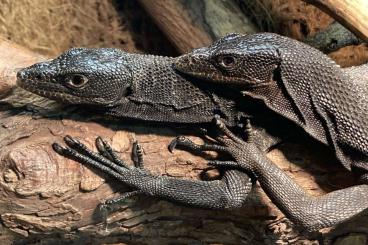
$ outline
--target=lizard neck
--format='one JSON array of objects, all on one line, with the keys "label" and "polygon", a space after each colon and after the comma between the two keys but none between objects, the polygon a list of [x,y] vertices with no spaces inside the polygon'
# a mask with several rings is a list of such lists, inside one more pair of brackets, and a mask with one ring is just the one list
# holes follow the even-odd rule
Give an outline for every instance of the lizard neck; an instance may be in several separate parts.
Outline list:
[{"label": "lizard neck", "polygon": [[229,126],[234,126],[238,111],[235,108],[235,102],[221,97],[214,98],[209,91],[204,90],[194,84],[190,81],[177,74],[173,68],[172,64],[175,58],[158,56],[135,54],[130,54],[124,58],[129,67],[131,75],[130,89],[130,93],[122,97],[115,107],[109,109],[108,113],[114,116],[133,118],[148,121],[179,123],[207,123],[211,121],[216,113],[220,112],[224,117]]}]

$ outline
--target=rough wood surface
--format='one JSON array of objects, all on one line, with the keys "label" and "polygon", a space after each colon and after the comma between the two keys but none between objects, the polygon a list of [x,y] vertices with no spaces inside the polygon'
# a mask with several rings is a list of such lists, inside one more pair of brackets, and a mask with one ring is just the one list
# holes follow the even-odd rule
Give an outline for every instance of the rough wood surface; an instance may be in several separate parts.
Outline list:
[{"label": "rough wood surface", "polygon": [[0,99],[6,96],[11,90],[15,85],[15,78],[16,70],[23,67],[36,62],[44,58],[40,55],[35,54],[20,46],[14,44],[0,37],[0,51],[2,51],[0,61],[0,74],[1,78],[0,89]]},{"label": "rough wood surface", "polygon": [[307,2],[315,5],[325,11],[342,24],[354,33],[363,40],[368,41],[368,1],[364,0],[304,0]]},{"label": "rough wood surface", "polygon": [[[71,107],[65,107],[17,89],[9,91],[8,88],[14,86],[16,67],[28,65],[41,58],[7,43],[0,43],[0,74],[7,74],[0,77],[1,91],[7,90],[7,96],[0,104],[0,244],[9,244],[15,241],[30,244],[50,244],[65,242],[87,243],[168,244],[275,244],[288,244],[292,242],[310,244],[317,242],[306,239],[291,225],[258,187],[245,206],[240,209],[229,211],[214,211],[185,207],[153,198],[143,197],[128,200],[124,206],[109,216],[109,228],[106,232],[102,227],[98,206],[101,201],[128,190],[127,187],[104,175],[58,155],[51,148],[51,142],[61,142],[62,137],[67,134],[78,137],[90,147],[94,147],[94,140],[99,134],[109,140],[124,160],[131,163],[130,156],[132,142],[136,139],[144,146],[146,167],[154,174],[174,176],[180,178],[198,178],[203,169],[207,168],[205,159],[177,149],[172,155],[167,151],[167,145],[173,137],[189,131],[184,129],[160,127],[152,125],[121,121],[107,121]],[[318,195],[352,184],[354,180],[321,146],[308,139],[303,139],[296,142],[289,142],[268,155],[275,162],[311,194]],[[361,233],[357,233],[351,238],[344,229],[340,232],[342,243],[347,239],[362,240],[367,238]],[[367,65],[352,71],[358,79],[366,79]],[[327,239],[335,233],[326,231],[323,236]]]},{"label": "rough wood surface", "polygon": [[248,33],[252,33],[256,32],[256,28],[242,13],[237,4],[233,1],[192,0],[164,0],[160,1],[142,0],[138,0],[169,39],[178,48],[179,52],[183,53],[195,48],[201,47],[209,44],[213,41],[231,32]]}]

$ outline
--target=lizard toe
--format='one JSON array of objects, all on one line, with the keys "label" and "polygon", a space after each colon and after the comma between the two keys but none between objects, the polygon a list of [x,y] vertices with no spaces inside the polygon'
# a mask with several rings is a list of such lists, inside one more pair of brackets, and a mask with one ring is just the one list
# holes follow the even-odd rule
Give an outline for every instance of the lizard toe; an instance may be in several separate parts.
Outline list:
[{"label": "lizard toe", "polygon": [[208,165],[218,167],[223,167],[232,168],[237,167],[240,165],[237,162],[233,161],[226,161],[212,160],[214,161],[210,161],[209,160]]},{"label": "lizard toe", "polygon": [[132,157],[134,164],[135,167],[140,169],[143,170],[144,170],[144,163],[143,156],[144,152],[142,147],[137,140],[133,143],[132,156]]},{"label": "lizard toe", "polygon": [[63,147],[59,144],[57,143],[53,143],[52,146],[53,150],[59,154],[64,156],[66,152],[67,148]]}]

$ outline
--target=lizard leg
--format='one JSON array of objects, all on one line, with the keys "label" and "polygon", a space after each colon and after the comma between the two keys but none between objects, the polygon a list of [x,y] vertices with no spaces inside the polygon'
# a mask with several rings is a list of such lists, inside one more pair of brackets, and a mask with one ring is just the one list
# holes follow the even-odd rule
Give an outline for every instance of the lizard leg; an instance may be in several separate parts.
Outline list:
[{"label": "lizard leg", "polygon": [[191,206],[213,209],[220,209],[240,207],[243,204],[252,188],[252,183],[248,175],[240,171],[234,170],[230,170],[226,171],[220,180],[207,181],[189,180],[175,178],[163,176],[155,176],[135,167],[126,168],[98,154],[86,149],[73,141],[71,144],[69,138],[65,138],[68,147],[63,147],[56,143],[52,144],[55,151],[62,155],[82,163],[96,168],[139,191],[142,193]]},{"label": "lizard leg", "polygon": [[[309,231],[313,231],[341,223],[368,209],[368,185],[359,185],[332,192],[320,197],[314,197],[309,195],[298,185],[282,170],[267,158],[266,154],[262,151],[253,143],[242,141],[221,126],[219,129],[228,137],[220,142],[225,146],[227,153],[231,155],[235,160],[237,167],[246,171],[257,178],[262,188],[268,196],[278,207],[282,212],[296,224]],[[218,161],[212,163],[215,165],[229,166],[234,167],[234,162],[222,162]]]}]

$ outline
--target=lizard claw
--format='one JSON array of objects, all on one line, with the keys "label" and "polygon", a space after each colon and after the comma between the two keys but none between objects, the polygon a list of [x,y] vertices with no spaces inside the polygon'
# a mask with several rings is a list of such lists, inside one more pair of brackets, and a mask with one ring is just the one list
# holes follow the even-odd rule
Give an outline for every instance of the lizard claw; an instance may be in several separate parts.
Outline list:
[{"label": "lizard claw", "polygon": [[189,141],[191,141],[186,138],[187,137],[182,136],[178,136],[172,140],[168,147],[168,148],[171,154],[172,152],[173,154],[173,150],[179,145],[185,145],[186,143],[184,142]]},{"label": "lizard claw", "polygon": [[197,153],[201,153],[205,151],[225,151],[225,147],[220,145],[214,144],[210,144],[206,143],[202,144],[197,144],[188,138],[184,136],[178,136],[170,143],[169,148],[170,152],[172,152],[172,150],[178,146],[180,146],[184,148],[192,151]]},{"label": "lizard claw", "polygon": [[[111,147],[109,143],[105,140],[102,137],[98,136],[95,141],[95,144],[98,151],[101,155],[113,162],[127,169],[131,169],[130,168],[120,157]],[[143,158],[142,161],[143,163]]]},{"label": "lizard claw", "polygon": [[246,119],[245,130],[246,137],[246,141],[249,143],[253,142],[254,138],[254,130],[251,123],[250,119],[248,119],[250,118]]},{"label": "lizard claw", "polygon": [[226,136],[231,140],[240,144],[243,143],[243,140],[240,139],[231,132],[227,127],[221,118],[217,115],[216,114],[214,118],[213,119],[213,123],[214,121],[215,125],[220,132],[225,136]]},{"label": "lizard claw", "polygon": [[213,119],[212,120],[217,127],[219,128],[223,128],[225,126],[221,119],[219,115],[215,115]]},{"label": "lizard claw", "polygon": [[73,139],[70,135],[66,135],[64,138],[65,143],[69,146],[74,147],[72,146],[77,146],[81,144],[79,141],[74,138]]},{"label": "lizard claw", "polygon": [[178,147],[179,146],[185,147],[189,149],[197,151],[199,150],[199,146],[189,139],[184,136],[179,136],[172,140],[168,147],[170,152],[172,153],[174,149]]},{"label": "lizard claw", "polygon": [[65,155],[65,150],[67,149],[61,146],[61,145],[57,143],[53,143],[52,146],[53,150],[59,154],[61,155]]},{"label": "lizard claw", "polygon": [[176,138],[172,140],[168,146],[168,149],[170,153],[173,153],[173,150],[176,148],[177,144],[177,138]]},{"label": "lizard claw", "polygon": [[100,152],[104,151],[105,147],[105,143],[103,139],[101,138],[103,137],[98,136],[95,141],[95,144],[98,151]]},{"label": "lizard claw", "polygon": [[105,200],[101,202],[99,207],[100,211],[102,217],[105,230],[106,232],[108,229],[108,215],[113,212],[116,208],[120,208],[126,201],[126,199],[142,194],[144,194],[144,192],[140,190],[137,190],[133,191],[127,192],[118,197],[110,199]]},{"label": "lizard claw", "polygon": [[132,156],[134,164],[134,166],[140,169],[144,170],[144,163],[143,156],[144,152],[142,146],[137,142],[139,141],[136,141],[133,143]]}]

